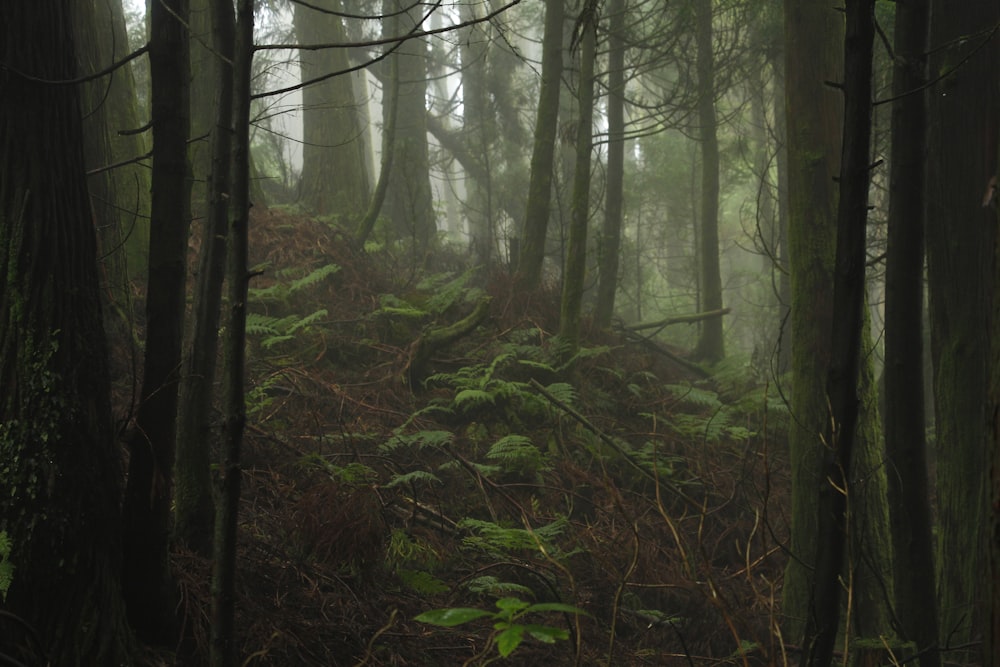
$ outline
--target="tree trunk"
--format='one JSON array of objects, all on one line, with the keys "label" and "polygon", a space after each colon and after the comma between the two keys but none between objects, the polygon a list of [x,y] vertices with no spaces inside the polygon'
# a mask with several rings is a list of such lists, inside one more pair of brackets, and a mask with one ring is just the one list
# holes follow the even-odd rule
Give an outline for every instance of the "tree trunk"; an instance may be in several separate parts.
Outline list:
[{"label": "tree trunk", "polygon": [[233,667],[238,664],[234,633],[235,589],[238,513],[241,485],[241,451],[246,420],[245,373],[246,322],[249,274],[248,263],[248,236],[250,201],[250,88],[253,51],[254,0],[240,0],[238,5],[233,64],[234,120],[232,215],[229,231],[227,279],[229,312],[224,343],[223,407],[224,421],[222,475],[215,529],[212,587],[212,624],[210,662],[211,667]]},{"label": "tree trunk", "polygon": [[[715,107],[715,97],[712,10],[712,0],[699,0],[695,3],[698,83],[698,111],[701,157],[701,212],[700,257],[701,291],[700,310],[705,311],[721,310],[723,306],[719,251],[719,153]],[[724,356],[723,319],[720,317],[706,320],[703,324],[695,353],[696,358],[712,363],[720,361]]]},{"label": "tree trunk", "polygon": [[146,315],[146,340],[143,382],[135,429],[129,439],[129,472],[123,508],[124,527],[123,587],[132,627],[148,642],[170,644],[175,634],[173,591],[168,564],[170,502],[185,303],[186,257],[190,219],[190,183],[187,156],[189,121],[188,91],[189,75],[187,0],[166,0],[151,4],[150,62],[152,85],[153,160],[151,237]]},{"label": "tree trunk", "polygon": [[[45,83],[76,78],[72,10],[62,0],[0,3],[0,46],[5,71],[0,78],[0,290],[0,489],[0,527],[11,539],[14,574],[3,609],[23,619],[37,633],[46,655],[15,654],[10,664],[100,665],[131,664],[130,642],[118,577],[121,565],[120,462],[112,426],[107,351],[102,319],[95,232],[86,181],[78,87]],[[0,651],[11,652],[18,643],[14,628],[6,618],[0,628]]]},{"label": "tree trunk", "polygon": [[[425,263],[435,241],[436,223],[431,192],[427,135],[426,92],[427,88],[425,40],[420,38],[406,40],[391,56],[399,79],[397,93],[394,153],[387,192],[387,214],[391,221],[397,239],[410,241],[414,262],[419,266]],[[424,18],[425,7],[397,0],[386,0],[385,22],[387,35],[400,36],[419,28]],[[391,102],[382,108],[389,109]]]},{"label": "tree trunk", "polygon": [[830,666],[840,623],[840,594],[843,584],[848,525],[848,501],[853,502],[854,481],[847,474],[852,468],[859,413],[858,385],[860,376],[862,331],[865,324],[865,271],[866,231],[870,169],[872,97],[872,55],[874,32],[874,0],[848,0],[844,50],[845,56],[843,86],[845,105],[843,146],[841,160],[831,348],[827,385],[830,408],[830,426],[824,430],[826,447],[823,482],[820,487],[817,552],[814,573],[816,579],[803,640],[808,665]]},{"label": "tree trunk", "polygon": [[929,486],[926,456],[923,369],[923,291],[926,133],[926,95],[922,91],[926,83],[929,1],[913,0],[896,6],[892,120],[890,194],[886,269],[885,328],[885,430],[894,562],[893,566],[895,605],[903,639],[916,642],[922,667],[939,667],[942,658],[936,649],[939,635]]},{"label": "tree trunk", "polygon": [[572,355],[579,346],[582,302],[587,256],[587,235],[590,206],[590,168],[593,139],[592,132],[596,38],[596,9],[591,5],[586,7],[578,23],[579,33],[580,70],[578,84],[578,99],[579,121],[577,126],[576,151],[568,247],[563,277],[559,334],[565,343],[568,354]]},{"label": "tree trunk", "polygon": [[817,489],[823,484],[821,436],[829,420],[824,386],[830,357],[830,337],[832,330],[833,266],[836,231],[836,199],[835,179],[838,174],[843,101],[840,94],[824,82],[842,80],[843,22],[840,14],[824,0],[785,0],[785,41],[789,216],[789,245],[792,299],[791,328],[793,352],[791,406],[793,422],[789,435],[792,493],[790,554],[783,587],[784,636],[798,638],[804,635],[813,580],[812,566],[816,559],[818,502]]},{"label": "tree trunk", "polygon": [[595,325],[607,329],[610,325],[614,310],[618,281],[624,201],[624,169],[625,135],[624,113],[625,95],[625,49],[624,32],[626,8],[624,0],[612,0],[608,7],[609,18],[608,33],[608,98],[607,102],[608,140],[607,174],[605,188],[605,214],[599,249],[599,281],[595,311]]},{"label": "tree trunk", "polygon": [[[353,222],[358,220],[364,212],[370,196],[363,118],[354,94],[354,83],[350,74],[342,74],[302,88],[304,141],[300,194],[300,201],[306,209],[319,216],[341,216]],[[295,32],[299,44],[347,43],[342,17],[328,12],[343,12],[341,0],[323,0],[312,3],[317,9],[293,3]],[[298,50],[302,82],[347,70],[350,66],[346,47],[317,50]]]},{"label": "tree trunk", "polygon": [[[936,457],[940,626],[949,646],[963,645],[981,639],[984,566],[982,532],[985,520],[985,435],[986,415],[989,278],[997,224],[993,212],[983,202],[996,166],[997,121],[1000,116],[1000,99],[994,83],[998,78],[998,40],[994,34],[969,37],[1000,21],[1000,6],[995,2],[946,4],[938,2],[932,6],[930,44],[947,46],[931,53],[929,71],[945,78],[934,85],[930,96],[929,127],[926,240],[936,423],[935,451]],[[955,662],[978,662],[979,650],[947,654]]]},{"label": "tree trunk", "polygon": [[543,44],[541,86],[539,94],[534,140],[530,169],[531,173],[518,266],[519,281],[522,288],[530,290],[538,287],[541,283],[552,194],[553,173],[555,161],[555,144],[559,115],[559,101],[563,63],[562,59],[564,8],[564,0],[546,0]]},{"label": "tree trunk", "polygon": [[230,0],[210,0],[215,70],[215,123],[211,133],[211,169],[208,179],[208,210],[204,220],[198,278],[194,300],[191,344],[181,388],[176,446],[174,510],[174,537],[191,549],[206,556],[210,554],[213,530],[213,506],[210,471],[212,439],[210,425],[212,411],[222,287],[224,278],[231,184],[230,177],[232,159],[233,79],[232,67],[234,34],[234,19]]}]

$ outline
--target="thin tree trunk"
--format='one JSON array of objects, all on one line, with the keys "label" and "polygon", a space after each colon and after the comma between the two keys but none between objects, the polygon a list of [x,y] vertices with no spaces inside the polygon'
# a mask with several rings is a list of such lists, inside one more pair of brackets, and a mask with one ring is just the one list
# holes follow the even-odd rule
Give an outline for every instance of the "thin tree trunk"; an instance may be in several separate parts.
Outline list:
[{"label": "thin tree trunk", "polygon": [[210,554],[213,529],[213,508],[210,470],[212,442],[210,424],[212,411],[222,287],[224,279],[232,155],[233,83],[232,65],[234,36],[233,11],[229,0],[210,0],[216,83],[216,116],[212,136],[211,169],[208,186],[208,212],[203,228],[200,263],[194,301],[191,351],[185,365],[178,416],[178,435],[176,443],[174,511],[174,537],[193,550],[206,556]]},{"label": "thin tree trunk", "polygon": [[862,330],[864,326],[866,231],[870,166],[872,96],[872,54],[874,34],[874,0],[848,0],[844,49],[845,59],[843,91],[845,101],[844,140],[841,161],[831,353],[827,384],[832,427],[826,430],[825,482],[820,489],[819,539],[815,569],[816,582],[804,637],[807,665],[828,666],[832,661],[835,642],[840,625],[840,594],[843,583],[843,568],[848,526],[847,509],[852,487],[847,474],[851,469],[859,414],[858,383],[860,373]]},{"label": "thin tree trunk", "polygon": [[187,155],[189,124],[189,70],[187,0],[166,0],[153,3],[150,10],[150,64],[152,84],[152,125],[153,137],[152,210],[146,318],[146,340],[143,381],[135,429],[129,440],[129,472],[123,508],[124,536],[123,587],[132,627],[149,642],[171,644],[175,635],[173,590],[168,563],[170,505],[185,303],[186,260],[190,215],[190,182]]},{"label": "thin tree trunk", "polygon": [[926,134],[926,95],[922,91],[926,82],[929,6],[928,0],[913,0],[896,6],[892,122],[890,196],[886,269],[885,328],[885,432],[894,561],[894,584],[895,606],[904,639],[916,642],[922,667],[940,667],[942,658],[936,649],[939,635],[929,486],[926,455],[923,370],[923,290]]},{"label": "thin tree trunk", "polygon": [[[715,100],[712,12],[712,0],[699,0],[695,3],[698,83],[698,110],[701,156],[701,216],[699,257],[701,297],[698,310],[707,311],[721,310],[723,306],[719,251],[719,154]],[[695,354],[697,358],[713,363],[721,360],[724,356],[723,320],[721,316],[703,322]]]},{"label": "thin tree trunk", "polygon": [[238,5],[233,64],[234,96],[234,129],[232,217],[229,229],[227,278],[229,314],[227,318],[223,368],[224,428],[221,490],[216,515],[212,585],[212,627],[210,661],[211,667],[232,667],[237,664],[234,622],[238,511],[241,488],[241,455],[246,416],[244,388],[245,368],[246,322],[249,274],[248,263],[248,237],[250,202],[250,89],[253,48],[254,0],[240,0]]},{"label": "thin tree trunk", "polygon": [[520,246],[518,270],[520,286],[529,290],[537,288],[541,283],[550,210],[552,199],[553,172],[555,161],[555,142],[558,123],[561,80],[563,65],[563,38],[564,0],[546,0],[543,43],[541,88],[539,94],[534,143],[530,168],[531,174],[525,215],[523,237]]},{"label": "thin tree trunk", "polygon": [[589,218],[590,172],[593,139],[592,130],[594,83],[594,67],[596,44],[596,11],[592,5],[585,8],[578,24],[580,33],[579,37],[580,67],[578,87],[579,122],[577,128],[576,153],[568,246],[563,278],[559,334],[565,343],[567,352],[572,355],[578,347],[580,336],[582,299],[586,266],[587,231]]},{"label": "thin tree trunk", "polygon": [[608,98],[607,102],[608,140],[607,174],[605,189],[605,215],[599,254],[599,280],[595,313],[595,324],[603,329],[609,327],[613,316],[618,282],[624,198],[624,163],[625,141],[624,106],[625,86],[625,53],[624,30],[626,9],[624,0],[612,0],[608,7],[609,18],[608,33]]}]

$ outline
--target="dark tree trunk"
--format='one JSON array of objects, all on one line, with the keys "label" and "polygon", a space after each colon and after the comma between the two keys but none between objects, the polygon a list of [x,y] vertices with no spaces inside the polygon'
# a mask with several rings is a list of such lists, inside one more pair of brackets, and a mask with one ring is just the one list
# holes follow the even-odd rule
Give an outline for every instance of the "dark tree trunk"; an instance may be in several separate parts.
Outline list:
[{"label": "dark tree trunk", "polygon": [[187,157],[189,65],[187,17],[188,0],[166,0],[152,3],[150,8],[153,154],[151,233],[146,318],[146,340],[143,382],[136,425],[129,440],[129,474],[124,503],[124,536],[123,587],[131,624],[146,641],[170,644],[175,634],[173,591],[168,564],[170,506],[185,303],[186,258],[190,217],[190,181]]},{"label": "dark tree trunk", "polygon": [[[719,172],[720,164],[715,106],[715,96],[712,9],[712,0],[699,0],[695,3],[698,83],[698,112],[701,158],[701,215],[699,257],[701,298],[699,309],[706,312],[720,310],[723,306],[719,251]],[[697,358],[713,363],[721,360],[724,356],[723,317],[719,316],[707,320],[703,323],[695,354]]]},{"label": "dark tree trunk", "polygon": [[587,236],[590,205],[590,169],[593,140],[592,131],[596,37],[596,11],[593,4],[584,9],[578,24],[579,30],[579,55],[580,69],[578,83],[578,106],[579,116],[576,141],[576,162],[574,172],[569,238],[563,277],[559,333],[565,343],[570,354],[576,353],[580,337],[582,300],[587,258]]},{"label": "dark tree trunk", "polygon": [[926,95],[922,91],[926,83],[929,1],[913,0],[896,6],[892,121],[890,195],[886,273],[885,329],[885,431],[892,541],[895,606],[904,639],[916,642],[922,667],[939,667],[942,656],[935,650],[939,635],[925,433],[923,366],[923,292],[926,132]]},{"label": "dark tree trunk", "polygon": [[233,65],[234,18],[230,0],[210,0],[213,48],[221,57],[214,57],[215,81],[215,121],[211,133],[211,170],[208,177],[208,208],[203,227],[198,276],[193,305],[191,346],[182,382],[177,422],[174,507],[174,538],[200,554],[210,555],[213,530],[213,505],[210,473],[212,436],[210,426],[212,411],[222,287],[224,278],[231,185],[233,97]]},{"label": "dark tree trunk", "polygon": [[530,170],[531,174],[525,216],[523,237],[520,247],[518,270],[521,285],[528,290],[538,287],[541,281],[552,195],[552,186],[555,157],[555,142],[558,123],[561,80],[563,65],[563,38],[564,0],[546,0],[545,20],[543,39],[542,74]]},{"label": "dark tree trunk", "polygon": [[250,202],[250,90],[253,44],[254,0],[240,0],[237,11],[235,50],[233,61],[234,124],[232,218],[229,230],[227,279],[229,308],[224,345],[223,394],[224,432],[221,490],[217,509],[212,582],[212,627],[210,663],[213,667],[232,667],[237,664],[234,627],[238,511],[241,488],[241,454],[246,415],[244,388],[245,370],[246,322],[249,274],[248,265],[248,237]]},{"label": "dark tree trunk", "polygon": [[[935,440],[937,495],[940,626],[949,645],[954,646],[981,640],[985,569],[982,528],[985,524],[986,415],[989,288],[997,225],[994,213],[984,201],[996,164],[997,121],[1000,116],[1000,96],[997,89],[999,41],[995,33],[979,33],[1000,21],[1000,4],[995,2],[937,3],[932,4],[930,44],[938,46],[930,55],[929,71],[944,78],[933,86],[929,98],[928,152],[926,246],[936,422]],[[979,650],[949,653],[948,659],[962,663],[979,662]]]},{"label": "dark tree trunk", "polygon": [[852,490],[847,474],[851,469],[859,414],[858,383],[860,375],[862,331],[864,326],[866,229],[870,172],[872,97],[872,56],[874,32],[874,0],[848,0],[844,49],[845,59],[843,91],[845,100],[844,135],[841,159],[831,354],[827,382],[832,427],[825,430],[827,449],[823,483],[820,488],[817,555],[815,565],[815,586],[803,641],[808,665],[827,666],[832,662],[835,641],[840,627],[840,593],[843,582],[843,564],[847,543],[847,502]]},{"label": "dark tree trunk", "polygon": [[[16,653],[19,664],[72,666],[130,664],[130,642],[120,590],[121,526],[119,522],[120,462],[112,428],[106,342],[102,321],[95,232],[86,181],[78,87],[45,83],[76,78],[72,9],[63,1],[0,2],[0,161],[0,426],[0,527],[11,539],[14,576],[3,609],[20,617],[38,633],[45,655]],[[18,637],[10,619],[0,619],[0,653],[13,653]]]},{"label": "dark tree trunk", "polygon": [[608,139],[607,177],[605,187],[605,214],[599,249],[599,281],[595,314],[595,324],[599,327],[606,328],[610,326],[614,310],[618,281],[621,241],[621,232],[623,220],[625,131],[624,115],[625,93],[625,47],[624,32],[626,8],[624,0],[612,0],[608,7],[608,99],[607,103]]}]

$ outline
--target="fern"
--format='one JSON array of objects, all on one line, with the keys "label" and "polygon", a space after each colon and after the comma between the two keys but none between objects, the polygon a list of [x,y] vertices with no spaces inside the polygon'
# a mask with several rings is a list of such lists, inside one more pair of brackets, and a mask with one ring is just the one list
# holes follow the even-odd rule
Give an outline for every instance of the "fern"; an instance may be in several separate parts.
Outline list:
[{"label": "fern", "polygon": [[465,588],[475,594],[495,596],[499,596],[514,593],[521,594],[534,597],[534,591],[528,587],[521,584],[509,582],[504,582],[493,576],[480,576],[472,579],[465,583]]},{"label": "fern", "polygon": [[427,310],[434,314],[442,314],[452,306],[461,301],[469,302],[478,300],[484,292],[478,288],[468,289],[467,285],[476,272],[477,268],[473,268],[456,277],[451,278],[451,274],[438,274],[424,279],[417,285],[417,289],[431,294],[425,305]]},{"label": "fern", "polygon": [[549,556],[561,553],[554,541],[564,532],[569,523],[562,516],[551,523],[529,531],[525,529],[504,527],[492,522],[470,518],[466,518],[459,522],[458,527],[470,531],[471,534],[463,539],[463,545],[467,548],[481,550],[496,558],[506,558],[513,552],[538,551],[541,546]]},{"label": "fern", "polygon": [[388,454],[402,447],[413,446],[421,449],[429,447],[440,448],[451,444],[454,440],[454,435],[449,431],[425,430],[412,434],[395,434],[387,441],[378,447],[378,451],[383,454]]},{"label": "fern", "polygon": [[304,276],[294,280],[289,284],[280,281],[264,288],[249,288],[248,293],[249,298],[253,301],[264,303],[274,303],[283,304],[288,302],[289,298],[298,292],[318,284],[328,277],[338,272],[341,268],[335,264],[327,264],[313,270]]},{"label": "fern", "polygon": [[722,404],[717,394],[713,391],[700,388],[692,385],[668,384],[663,387],[674,396],[679,402],[693,407],[714,410],[721,408]]},{"label": "fern", "polygon": [[494,394],[480,389],[464,389],[456,394],[453,400],[452,405],[455,409],[466,413],[473,409],[482,407],[494,404]]},{"label": "fern", "polygon": [[393,488],[399,486],[416,484],[418,483],[425,484],[429,486],[433,484],[443,484],[440,478],[432,473],[422,470],[415,470],[410,472],[393,476],[391,480],[383,486],[386,488]]},{"label": "fern", "polygon": [[328,264],[315,269],[305,276],[294,281],[290,285],[288,291],[289,296],[293,295],[297,292],[310,287],[319,283],[328,277],[340,271],[341,267],[335,264]]},{"label": "fern", "polygon": [[487,454],[487,458],[499,461],[503,467],[510,471],[529,474],[538,472],[545,466],[545,458],[542,452],[527,437],[519,435],[509,435],[500,439],[493,444]]}]

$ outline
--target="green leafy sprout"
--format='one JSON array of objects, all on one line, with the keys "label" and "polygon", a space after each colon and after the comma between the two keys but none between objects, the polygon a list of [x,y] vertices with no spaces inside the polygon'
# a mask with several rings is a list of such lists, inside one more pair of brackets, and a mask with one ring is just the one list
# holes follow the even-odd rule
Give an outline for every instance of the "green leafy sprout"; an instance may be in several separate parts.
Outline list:
[{"label": "green leafy sprout", "polygon": [[475,608],[451,608],[432,610],[422,613],[415,618],[417,621],[443,627],[453,627],[480,619],[488,619],[493,621],[493,629],[487,649],[495,645],[501,658],[505,658],[512,654],[528,635],[549,645],[569,638],[569,633],[567,629],[552,626],[522,622],[526,615],[547,612],[557,612],[590,616],[583,609],[561,603],[531,603],[515,597],[504,597],[496,601],[497,612]]}]

